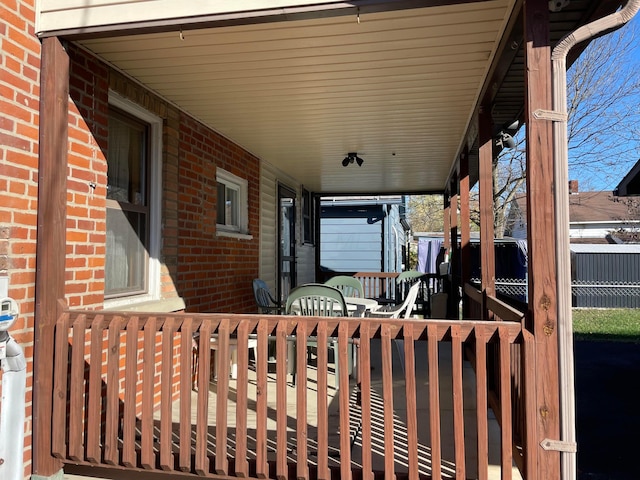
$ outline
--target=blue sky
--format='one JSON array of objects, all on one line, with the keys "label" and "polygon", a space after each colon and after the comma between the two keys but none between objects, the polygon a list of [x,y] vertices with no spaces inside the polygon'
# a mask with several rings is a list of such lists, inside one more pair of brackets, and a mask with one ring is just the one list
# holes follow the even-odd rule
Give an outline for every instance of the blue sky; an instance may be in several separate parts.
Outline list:
[{"label": "blue sky", "polygon": [[[603,82],[597,93],[590,101],[601,104],[611,102],[606,110],[585,114],[585,129],[581,135],[574,135],[570,141],[569,149],[570,163],[569,177],[579,181],[581,189],[598,190],[612,190],[630,169],[640,158],[640,73],[640,34],[640,13],[630,23],[611,35],[620,35],[625,46],[621,54],[612,55],[612,60],[604,62],[598,69],[599,78],[594,80]],[[625,92],[625,97],[620,100],[616,97],[606,97],[619,89]],[[597,40],[588,48],[600,48]],[[585,100],[584,105],[590,105]]]}]

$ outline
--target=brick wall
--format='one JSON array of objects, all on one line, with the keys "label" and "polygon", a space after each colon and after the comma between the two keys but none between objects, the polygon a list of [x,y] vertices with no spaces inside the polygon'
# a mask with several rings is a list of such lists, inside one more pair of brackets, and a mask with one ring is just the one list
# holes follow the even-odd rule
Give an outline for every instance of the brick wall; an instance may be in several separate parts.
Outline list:
[{"label": "brick wall", "polygon": [[[184,114],[180,126],[179,191],[178,252],[179,258],[178,289],[187,302],[187,309],[191,311],[252,313],[256,309],[252,291],[252,280],[258,276],[259,234],[259,163],[257,159],[239,147]],[[216,167],[248,180],[248,206],[249,210],[248,229],[254,239],[248,240],[216,236]]]}]

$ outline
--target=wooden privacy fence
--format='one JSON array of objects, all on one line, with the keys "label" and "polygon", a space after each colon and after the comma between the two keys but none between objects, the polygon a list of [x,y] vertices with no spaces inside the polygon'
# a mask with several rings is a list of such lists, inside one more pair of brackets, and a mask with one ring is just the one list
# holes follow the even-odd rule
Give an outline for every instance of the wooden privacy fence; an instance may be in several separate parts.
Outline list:
[{"label": "wooden privacy fence", "polygon": [[[534,397],[528,390],[533,344],[530,335],[516,322],[487,322],[205,314],[154,314],[64,310],[56,325],[53,404],[52,453],[68,465],[64,469],[72,472],[72,465],[88,465],[121,470],[160,471],[211,478],[232,476],[262,478],[412,478],[486,478],[489,467],[488,384],[494,376],[498,379],[499,415],[502,427],[496,454],[506,479],[511,478],[514,440],[511,425],[513,346],[521,348],[521,371],[525,394]],[[317,345],[326,345],[332,336],[338,339],[338,359],[331,358],[326,347],[310,353],[305,339],[317,336]],[[475,364],[474,388],[462,388],[470,378],[463,358],[466,350],[473,352]],[[349,348],[355,346],[357,354],[357,381],[348,376]],[[233,348],[237,348],[237,378],[231,378],[228,359]],[[489,372],[487,357],[494,348],[499,357]],[[518,444],[515,455],[527,455],[527,444]],[[332,379],[334,361],[339,362],[339,379]],[[250,339],[257,346],[255,357],[248,349]],[[289,370],[295,359],[295,384]],[[199,336],[198,348],[194,350],[194,336]],[[212,346],[217,357],[212,368]],[[531,461],[519,462],[528,468]]]}]

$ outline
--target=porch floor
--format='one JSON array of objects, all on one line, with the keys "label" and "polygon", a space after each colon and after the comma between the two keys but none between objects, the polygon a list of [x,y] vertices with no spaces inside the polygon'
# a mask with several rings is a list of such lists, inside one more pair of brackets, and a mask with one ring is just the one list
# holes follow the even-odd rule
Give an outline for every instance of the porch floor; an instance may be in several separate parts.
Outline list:
[{"label": "porch floor", "polygon": [[[439,352],[440,360],[440,405],[441,409],[442,455],[441,469],[443,478],[455,478],[452,399],[451,349],[441,348]],[[382,471],[384,466],[384,439],[382,431],[376,430],[375,425],[383,425],[382,376],[381,344],[374,340],[371,345],[372,453],[373,469]],[[394,392],[393,398],[394,412],[394,429],[395,467],[397,473],[407,472],[406,448],[403,444],[406,438],[406,403],[401,360],[401,342],[397,342],[393,352]],[[477,478],[476,435],[469,427],[475,425],[475,374],[470,364],[465,361],[463,375],[463,400],[464,404],[466,451],[465,466],[467,479]],[[339,467],[340,457],[338,392],[334,387],[336,378],[329,372],[329,431],[336,433],[329,438],[329,466]],[[315,428],[317,424],[315,377],[317,369],[311,364],[308,368],[307,394],[308,458],[310,463],[315,463]],[[360,466],[362,458],[360,408],[357,404],[357,386],[352,378],[350,385],[351,461]],[[431,471],[429,416],[428,406],[418,407],[418,428],[420,473],[430,475]],[[490,411],[489,422],[489,479],[501,479],[500,456],[500,428]],[[268,411],[267,430],[273,434],[268,445],[268,460],[275,460],[276,398],[275,389],[276,385],[274,372],[268,385]],[[289,380],[288,385],[287,419],[290,435],[287,455],[290,461],[295,462],[296,386]],[[250,371],[248,392],[249,406],[247,413],[248,445],[250,449],[255,445],[256,409],[256,376],[254,371]],[[229,441],[229,455],[234,456],[236,407],[235,396],[236,380],[230,380],[229,395],[227,400]],[[215,437],[216,410],[218,399],[216,394],[217,384],[213,380],[209,385],[209,437]],[[75,467],[67,467],[77,473],[65,473],[63,477],[68,480],[88,480],[96,477],[86,476],[82,469],[76,471]],[[417,382],[417,398],[428,398],[428,382]],[[416,359],[427,358],[426,345],[416,345]],[[192,392],[192,427],[195,436],[196,393]],[[176,401],[173,408],[173,418],[177,434],[180,402]],[[416,361],[417,371],[428,369],[427,361]],[[512,478],[516,480],[522,479],[515,465],[512,469]]]}]

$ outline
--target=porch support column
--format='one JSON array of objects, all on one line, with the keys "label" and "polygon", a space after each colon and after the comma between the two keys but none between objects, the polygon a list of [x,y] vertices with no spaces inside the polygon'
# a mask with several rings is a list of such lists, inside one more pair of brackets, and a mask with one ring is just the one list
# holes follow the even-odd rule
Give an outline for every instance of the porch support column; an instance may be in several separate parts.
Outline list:
[{"label": "porch support column", "polygon": [[451,285],[451,293],[448,299],[448,317],[457,319],[459,315],[458,307],[459,303],[460,265],[460,255],[458,243],[458,175],[454,174],[451,180],[450,185],[451,196],[450,201],[450,231],[451,253],[450,257]]},{"label": "porch support column", "polygon": [[[470,267],[471,263],[470,221],[470,192],[469,169],[469,160],[468,149],[466,146],[460,157],[460,173],[459,184],[460,206],[460,227],[461,233],[460,256],[460,264],[461,286],[463,287],[470,282],[471,276],[471,271]],[[463,309],[463,319],[469,319],[469,306],[464,294],[462,295]]]},{"label": "porch support column", "polygon": [[56,472],[59,476],[63,464],[51,454],[52,399],[53,385],[54,331],[59,308],[58,301],[65,297],[66,204],[68,121],[69,58],[59,39],[55,36],[42,41],[39,146],[39,162],[35,298],[33,388],[33,468],[34,478],[52,477]]},{"label": "porch support column", "polygon": [[483,294],[483,319],[488,320],[492,319],[492,315],[486,310],[486,296],[495,296],[495,259],[494,236],[493,173],[493,153],[492,120],[489,107],[485,105],[480,108],[479,117],[479,199],[480,223],[480,252],[481,287]]},{"label": "porch support column", "polygon": [[451,244],[450,239],[450,193],[448,187],[443,194],[443,222],[444,220],[443,230],[444,234],[443,239],[443,245],[447,254],[449,255],[449,259],[451,253],[450,248]]},{"label": "porch support column", "polygon": [[549,37],[549,9],[547,0],[528,0],[524,5],[526,99],[525,106],[527,172],[528,296],[527,327],[533,332],[535,339],[535,383],[537,444],[527,446],[536,450],[538,478],[547,480],[560,479],[560,455],[558,451],[544,450],[539,444],[545,439],[560,440],[558,351],[555,242],[556,236],[554,205],[552,122],[546,119],[538,119],[533,113],[539,110],[552,110],[552,90],[551,53]]}]

